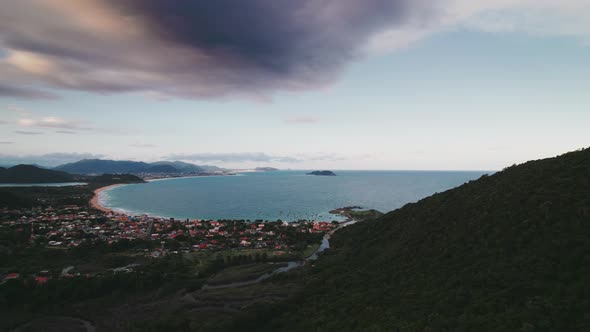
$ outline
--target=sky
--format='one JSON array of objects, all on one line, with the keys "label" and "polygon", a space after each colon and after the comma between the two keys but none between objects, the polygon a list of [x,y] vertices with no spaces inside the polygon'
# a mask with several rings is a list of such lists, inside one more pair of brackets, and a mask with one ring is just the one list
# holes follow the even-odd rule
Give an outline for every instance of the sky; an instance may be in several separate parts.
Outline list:
[{"label": "sky", "polygon": [[31,163],[53,166],[86,158],[151,161],[176,160],[234,168],[265,166],[296,169],[437,170],[498,170],[516,163],[555,155],[590,146],[590,2],[586,0],[489,0],[483,1],[451,0],[428,1],[416,0],[251,0],[247,1],[131,0],[0,0],[0,164]]}]

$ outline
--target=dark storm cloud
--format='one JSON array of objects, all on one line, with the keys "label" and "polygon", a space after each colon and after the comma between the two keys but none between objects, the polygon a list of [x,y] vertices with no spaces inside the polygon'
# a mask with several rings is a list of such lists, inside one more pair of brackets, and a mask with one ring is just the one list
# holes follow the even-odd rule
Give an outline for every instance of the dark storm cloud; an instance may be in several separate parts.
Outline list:
[{"label": "dark storm cloud", "polygon": [[400,0],[341,0],[337,1],[313,0],[253,0],[243,1],[227,0],[205,1],[167,0],[109,0],[111,4],[125,13],[146,23],[147,27],[162,38],[186,45],[214,56],[233,58],[243,63],[276,75],[297,74],[297,69],[310,68],[329,72],[352,56],[358,44],[366,39],[367,35],[382,26],[396,21],[403,17],[407,10],[408,1]]},{"label": "dark storm cloud", "polygon": [[[22,0],[5,4],[0,16],[0,64],[0,94],[36,98],[51,96],[39,91],[13,87],[10,83],[29,84],[43,84],[48,87],[107,93],[143,91],[182,97],[201,98],[235,95],[256,98],[266,98],[279,89],[295,91],[318,88],[334,81],[344,66],[357,56],[370,37],[386,28],[399,25],[414,17],[422,1],[398,0],[214,0],[93,0],[66,1],[62,0]],[[34,15],[42,11],[45,16]]]},{"label": "dark storm cloud", "polygon": [[21,0],[15,1],[3,0],[0,9],[0,97],[7,96],[42,99],[55,97],[43,89],[79,90],[105,94],[133,92],[162,97],[204,98],[234,96],[266,100],[276,91],[297,91],[321,88],[332,83],[350,62],[370,50],[381,51],[403,47],[428,35],[462,24],[484,30],[506,29],[554,35],[588,36],[588,0],[570,0],[565,7],[560,2],[545,0],[441,0],[437,1],[417,0]]}]

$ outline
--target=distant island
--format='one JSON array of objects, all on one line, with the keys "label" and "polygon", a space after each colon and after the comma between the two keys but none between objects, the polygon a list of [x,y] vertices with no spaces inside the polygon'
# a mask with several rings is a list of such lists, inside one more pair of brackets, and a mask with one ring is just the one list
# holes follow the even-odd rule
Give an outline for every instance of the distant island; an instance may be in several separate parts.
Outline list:
[{"label": "distant island", "polygon": [[307,175],[324,176],[336,176],[336,174],[334,172],[326,170],[322,170],[324,171],[315,171],[308,173],[307,174]]},{"label": "distant island", "polygon": [[256,166],[255,171],[262,172],[278,171],[279,169],[271,167],[257,167]]}]

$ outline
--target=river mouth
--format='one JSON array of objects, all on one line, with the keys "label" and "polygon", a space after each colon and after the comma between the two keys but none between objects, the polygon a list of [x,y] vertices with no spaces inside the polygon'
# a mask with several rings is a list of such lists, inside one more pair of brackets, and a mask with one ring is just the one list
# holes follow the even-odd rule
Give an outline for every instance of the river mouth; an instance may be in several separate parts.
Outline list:
[{"label": "river mouth", "polygon": [[337,228],[323,236],[320,246],[310,256],[305,258],[305,259],[293,261],[288,261],[286,266],[282,266],[270,272],[261,275],[255,279],[248,280],[223,284],[214,284],[216,285],[204,284],[201,288],[201,290],[207,290],[227,288],[240,287],[256,284],[261,282],[281,273],[285,273],[297,268],[303,267],[308,262],[317,260],[323,252],[330,248],[329,238],[339,229],[349,226],[358,222],[357,220],[352,220],[341,223]]}]

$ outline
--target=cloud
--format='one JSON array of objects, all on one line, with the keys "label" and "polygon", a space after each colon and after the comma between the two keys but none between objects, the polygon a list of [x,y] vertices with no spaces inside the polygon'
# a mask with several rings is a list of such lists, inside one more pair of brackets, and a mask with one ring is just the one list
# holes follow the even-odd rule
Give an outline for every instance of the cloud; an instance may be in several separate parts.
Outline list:
[{"label": "cloud", "polygon": [[60,129],[55,131],[56,133],[67,134],[74,134],[78,132],[87,132],[110,133],[114,133],[121,134],[117,128],[98,128],[91,126],[85,121],[64,119],[57,117],[44,117],[42,118],[22,118],[17,120],[16,124],[21,127],[28,128],[47,128]]},{"label": "cloud", "polygon": [[28,110],[20,107],[10,105],[5,107],[2,109],[10,112],[22,115],[29,115],[32,113]]},{"label": "cloud", "polygon": [[16,142],[6,141],[0,141],[0,144],[3,145],[8,145],[13,144]]},{"label": "cloud", "polygon": [[284,122],[288,124],[309,124],[318,123],[320,120],[318,118],[305,116],[300,116],[302,117],[296,117],[285,119]]},{"label": "cloud", "polygon": [[243,97],[265,100],[277,91],[299,91],[319,88],[333,83],[345,67],[358,58],[373,52],[385,52],[405,47],[438,32],[459,27],[487,31],[523,31],[537,34],[590,36],[590,3],[586,0],[442,0],[438,1],[416,0],[215,0],[142,0],[20,0],[3,2],[0,21],[0,96],[45,99],[57,97],[49,89],[80,90],[103,94],[129,92],[165,99],[171,96],[184,98]]},{"label": "cloud", "polygon": [[355,159],[355,157],[349,155],[345,156],[340,154],[332,153],[321,153],[319,154],[315,154],[309,155],[304,158],[307,161],[342,161],[346,160]]},{"label": "cloud", "polygon": [[10,155],[0,154],[0,164],[5,165],[30,164],[36,164],[51,167],[78,161],[82,159],[95,159],[105,157],[101,154],[81,153],[49,153],[51,154],[33,155]]},{"label": "cloud", "polygon": [[302,160],[292,157],[270,155],[260,152],[254,153],[208,153],[186,154],[171,154],[162,158],[166,160],[179,160],[199,162],[219,162],[230,163],[235,162],[239,163],[244,162],[299,162]]},{"label": "cloud", "polygon": [[[52,93],[32,88],[17,86],[8,85],[8,83],[0,81],[0,97],[15,97],[29,99],[38,99],[47,100],[58,99],[58,96]],[[2,65],[0,60],[0,73],[2,73]],[[1,38],[1,31],[0,36]]]},{"label": "cloud", "polygon": [[157,147],[156,145],[152,144],[133,144],[129,145],[130,147],[139,148],[152,148]]},{"label": "cloud", "polygon": [[20,119],[16,122],[19,126],[30,127],[37,127],[54,128],[69,129],[88,130],[92,130],[93,128],[83,126],[82,122],[78,121],[73,121],[55,117],[46,117],[39,119],[32,119],[28,118]]},{"label": "cloud", "polygon": [[13,131],[14,133],[22,135],[39,135],[43,134],[43,132],[33,131],[15,130],[17,131]]}]

